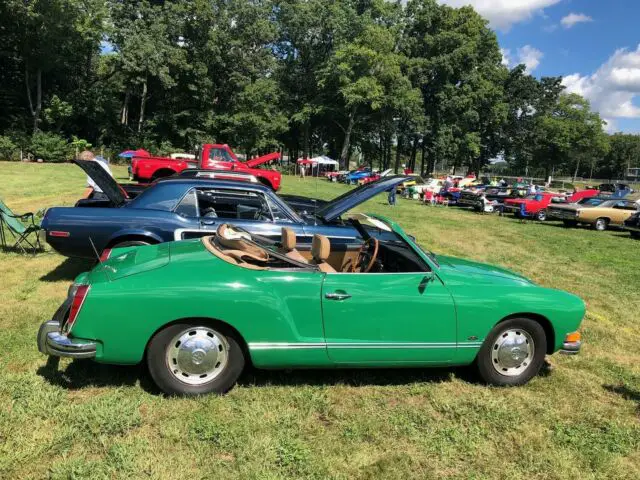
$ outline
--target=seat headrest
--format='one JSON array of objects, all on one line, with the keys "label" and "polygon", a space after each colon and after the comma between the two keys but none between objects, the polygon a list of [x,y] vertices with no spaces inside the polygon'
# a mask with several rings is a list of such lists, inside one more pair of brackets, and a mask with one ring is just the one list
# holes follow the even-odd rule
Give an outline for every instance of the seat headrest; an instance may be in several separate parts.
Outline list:
[{"label": "seat headrest", "polygon": [[227,224],[221,224],[216,231],[216,236],[219,244],[226,249],[243,251],[262,258],[265,254],[263,250],[247,241],[251,238],[247,233],[235,230]]},{"label": "seat headrest", "polygon": [[312,255],[315,261],[326,261],[329,256],[330,252],[330,244],[329,240],[326,236],[315,234],[312,241]]},{"label": "seat headrest", "polygon": [[296,236],[295,232],[291,229],[283,226],[281,236],[281,240],[282,248],[287,251],[290,251],[296,248]]}]

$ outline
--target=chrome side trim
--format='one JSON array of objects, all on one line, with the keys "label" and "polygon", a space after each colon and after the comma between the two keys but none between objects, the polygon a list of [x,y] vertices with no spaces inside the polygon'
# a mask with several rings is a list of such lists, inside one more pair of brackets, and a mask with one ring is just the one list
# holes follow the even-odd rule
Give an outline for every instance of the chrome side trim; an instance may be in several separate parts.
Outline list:
[{"label": "chrome side trim", "polygon": [[267,342],[252,342],[248,344],[250,350],[301,349],[336,348],[371,349],[426,349],[449,348],[480,348],[483,342],[464,342],[460,343],[450,342],[444,342],[440,343],[434,342],[359,342],[352,343],[332,342],[295,343],[279,342],[272,343]]}]

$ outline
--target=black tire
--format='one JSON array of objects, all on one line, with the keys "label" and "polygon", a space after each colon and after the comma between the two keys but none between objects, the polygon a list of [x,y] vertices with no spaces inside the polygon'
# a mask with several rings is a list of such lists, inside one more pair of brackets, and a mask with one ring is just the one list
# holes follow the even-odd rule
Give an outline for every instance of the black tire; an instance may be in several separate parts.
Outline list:
[{"label": "black tire", "polygon": [[636,239],[640,239],[640,232],[634,231],[630,231],[630,234],[632,238]]},{"label": "black tire", "polygon": [[597,219],[594,225],[594,228],[598,231],[603,231],[607,230],[608,226],[609,220],[601,217]]},{"label": "black tire", "polygon": [[578,223],[577,221],[573,220],[563,220],[563,225],[568,228],[575,227],[577,227]]},{"label": "black tire", "polygon": [[[497,324],[488,334],[475,360],[475,366],[482,380],[488,384],[498,386],[513,386],[522,385],[538,374],[544,362],[547,348],[546,336],[543,327],[536,321],[526,318],[513,318]],[[519,335],[526,341],[528,346],[533,341],[533,352],[531,358],[523,357],[522,364],[518,367],[513,368],[508,374],[500,373],[501,365],[494,357],[494,352],[500,352],[499,343],[506,335]],[[516,372],[521,367],[521,373]],[[505,372],[510,370],[502,368]]]},{"label": "black tire", "polygon": [[542,222],[547,220],[547,214],[546,210],[542,209],[544,210],[540,210],[536,215],[537,220]]},{"label": "black tire", "polygon": [[133,246],[142,246],[151,245],[152,243],[150,242],[138,240],[131,240],[127,241],[124,241],[116,243],[110,247],[113,249],[117,248],[121,248]]},{"label": "black tire", "polygon": [[[153,336],[149,343],[147,353],[147,363],[150,374],[157,386],[168,395],[191,396],[213,393],[222,395],[232,389],[244,368],[245,362],[244,354],[239,342],[230,330],[219,324],[214,325],[204,321],[198,322],[173,324],[161,330]],[[178,335],[201,328],[214,331],[223,341],[226,352],[226,362],[223,368],[209,380],[197,385],[186,383],[178,379],[178,374],[174,373],[169,365],[167,357],[171,348],[171,343]],[[196,379],[197,374],[191,376]],[[186,378],[190,377],[183,373]]]}]

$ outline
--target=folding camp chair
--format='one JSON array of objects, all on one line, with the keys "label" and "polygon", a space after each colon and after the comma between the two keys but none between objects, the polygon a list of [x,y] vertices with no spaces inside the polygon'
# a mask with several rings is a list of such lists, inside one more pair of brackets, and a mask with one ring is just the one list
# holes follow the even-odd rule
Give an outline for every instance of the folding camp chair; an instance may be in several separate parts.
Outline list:
[{"label": "folding camp chair", "polygon": [[[5,249],[8,245],[5,230],[12,234],[15,240],[14,249],[19,249],[26,254],[25,245],[32,249],[32,253],[35,254],[37,250],[41,250],[42,246],[40,241],[39,234],[41,227],[35,221],[34,216],[31,212],[19,215],[14,214],[0,199],[0,241]],[[35,241],[28,238],[35,233]]]}]

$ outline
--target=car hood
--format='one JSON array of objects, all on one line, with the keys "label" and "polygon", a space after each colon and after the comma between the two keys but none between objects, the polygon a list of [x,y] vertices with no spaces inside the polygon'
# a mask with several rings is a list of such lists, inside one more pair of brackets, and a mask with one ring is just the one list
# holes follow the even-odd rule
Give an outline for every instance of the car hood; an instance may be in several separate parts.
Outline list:
[{"label": "car hood", "polygon": [[407,176],[400,175],[398,176],[385,177],[373,182],[367,183],[340,196],[330,201],[319,210],[316,215],[326,222],[331,222],[347,211],[354,208],[370,199],[381,192],[388,191],[411,178]]},{"label": "car hood", "polygon": [[532,283],[529,279],[521,275],[507,269],[487,264],[444,255],[437,255],[436,258],[440,265],[441,270],[446,274],[447,272],[461,274],[465,276],[473,276],[480,275],[484,277],[499,277],[500,279],[511,280],[518,283]]},{"label": "car hood", "polygon": [[74,163],[84,170],[87,175],[92,179],[115,206],[122,206],[126,201],[126,196],[119,184],[114,179],[96,160],[73,160]]}]

